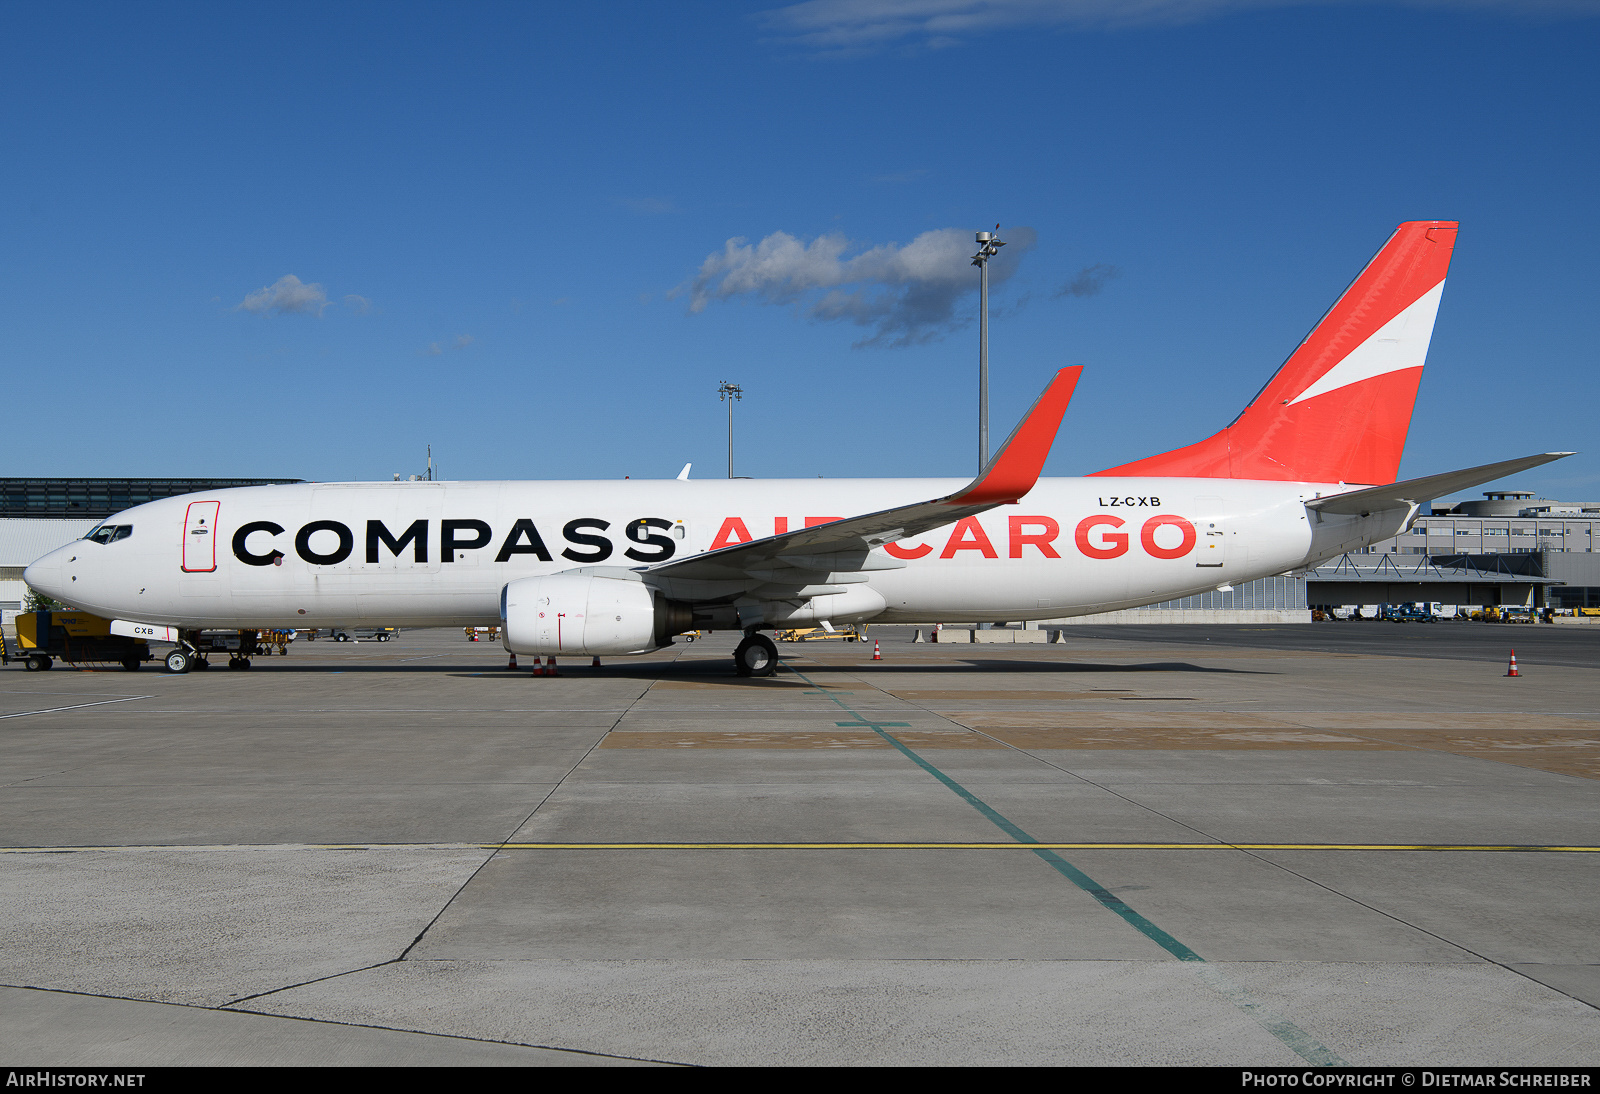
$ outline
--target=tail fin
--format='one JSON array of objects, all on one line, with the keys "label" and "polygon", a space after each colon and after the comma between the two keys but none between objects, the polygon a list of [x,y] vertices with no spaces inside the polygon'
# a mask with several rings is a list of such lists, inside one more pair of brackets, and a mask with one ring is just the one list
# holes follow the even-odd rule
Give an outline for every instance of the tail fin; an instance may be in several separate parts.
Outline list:
[{"label": "tail fin", "polygon": [[1386,484],[1395,480],[1458,227],[1455,221],[1418,221],[1402,225],[1243,412],[1225,430],[1193,445],[1096,473],[1107,476],[1143,475]]}]

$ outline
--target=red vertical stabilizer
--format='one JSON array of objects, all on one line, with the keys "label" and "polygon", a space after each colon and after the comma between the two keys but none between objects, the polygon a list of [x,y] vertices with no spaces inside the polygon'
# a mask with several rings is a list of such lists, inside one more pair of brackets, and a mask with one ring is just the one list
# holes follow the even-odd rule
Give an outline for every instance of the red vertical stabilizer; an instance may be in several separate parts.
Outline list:
[{"label": "red vertical stabilizer", "polygon": [[1395,480],[1458,227],[1455,221],[1417,221],[1403,224],[1237,419],[1224,430],[1196,444],[1099,472],[1102,476],[1163,476],[1386,484]]}]

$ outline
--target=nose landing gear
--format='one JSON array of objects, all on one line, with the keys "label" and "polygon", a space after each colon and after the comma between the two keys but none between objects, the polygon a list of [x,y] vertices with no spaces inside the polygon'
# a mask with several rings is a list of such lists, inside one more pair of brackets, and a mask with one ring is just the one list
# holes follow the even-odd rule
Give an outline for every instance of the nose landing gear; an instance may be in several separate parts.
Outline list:
[{"label": "nose landing gear", "polygon": [[211,667],[205,654],[197,651],[187,642],[168,653],[164,659],[165,668],[171,673],[180,674],[192,671],[204,671]]},{"label": "nose landing gear", "polygon": [[758,632],[751,632],[738,646],[733,654],[736,671],[740,676],[762,677],[774,675],[778,665],[778,655],[776,646],[769,638]]}]

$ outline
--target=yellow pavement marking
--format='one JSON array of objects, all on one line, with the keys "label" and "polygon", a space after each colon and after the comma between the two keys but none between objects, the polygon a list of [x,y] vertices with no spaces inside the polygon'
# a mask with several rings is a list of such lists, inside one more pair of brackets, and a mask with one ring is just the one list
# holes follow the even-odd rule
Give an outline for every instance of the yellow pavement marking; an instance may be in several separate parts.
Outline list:
[{"label": "yellow pavement marking", "polygon": [[638,843],[512,843],[493,845],[505,850],[695,850],[701,849],[776,850],[844,849],[883,850],[891,849],[918,850],[1253,850],[1487,852],[1533,852],[1600,853],[1600,846],[1484,844],[1415,844],[1172,843],[1064,842],[776,842],[748,843],[733,842],[687,843],[642,842]]},{"label": "yellow pavement marking", "polygon": [[364,843],[253,845],[136,845],[0,847],[0,854],[23,854],[81,852],[209,852],[369,850],[481,851],[486,850],[912,850],[1084,850],[1289,851],[1458,852],[1600,853],[1600,846],[1576,845],[1474,844],[1259,843],[1193,842],[1008,842],[922,841],[880,842],[636,842],[460,843]]}]

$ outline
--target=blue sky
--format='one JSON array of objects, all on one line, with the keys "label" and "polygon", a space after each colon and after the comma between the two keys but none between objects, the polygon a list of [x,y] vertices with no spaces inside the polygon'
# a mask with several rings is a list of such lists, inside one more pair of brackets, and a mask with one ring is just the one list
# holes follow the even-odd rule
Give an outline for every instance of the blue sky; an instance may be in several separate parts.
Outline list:
[{"label": "blue sky", "polygon": [[991,302],[992,433],[1001,438],[1058,366],[1088,366],[1046,473],[1082,474],[1200,439],[1231,419],[1402,219],[1460,219],[1461,233],[1401,474],[1419,475],[1555,448],[1585,452],[1511,483],[1577,501],[1600,498],[1596,272],[1600,4],[1479,0],[1317,3],[1269,0],[832,0],[811,4],[11,4],[1,8],[0,341],[11,393],[6,475],[383,477],[420,471],[428,443],[446,478],[598,478],[725,474],[722,379],[745,387],[736,415],[737,472],[757,476],[967,475],[975,463],[976,274],[960,260],[973,231],[999,223],[1008,247]]}]

